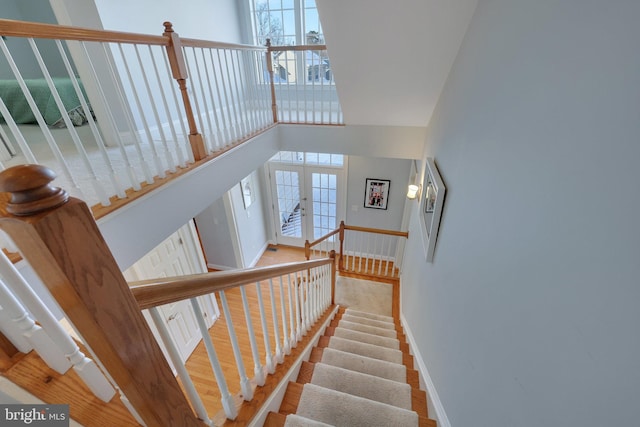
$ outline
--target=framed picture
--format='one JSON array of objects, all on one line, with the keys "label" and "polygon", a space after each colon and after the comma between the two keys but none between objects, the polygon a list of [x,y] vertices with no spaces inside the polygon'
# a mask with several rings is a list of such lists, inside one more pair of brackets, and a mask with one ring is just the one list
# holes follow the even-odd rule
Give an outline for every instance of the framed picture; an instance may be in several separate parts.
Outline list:
[{"label": "framed picture", "polygon": [[255,199],[255,191],[253,182],[252,175],[249,175],[240,181],[240,186],[243,198],[243,201],[245,209],[248,209]]},{"label": "framed picture", "polygon": [[364,208],[381,209],[387,210],[390,185],[390,180],[366,178]]},{"label": "framed picture", "polygon": [[432,262],[433,258],[446,190],[433,158],[427,158],[422,197],[420,203],[420,221],[423,237],[423,245],[427,262]]}]

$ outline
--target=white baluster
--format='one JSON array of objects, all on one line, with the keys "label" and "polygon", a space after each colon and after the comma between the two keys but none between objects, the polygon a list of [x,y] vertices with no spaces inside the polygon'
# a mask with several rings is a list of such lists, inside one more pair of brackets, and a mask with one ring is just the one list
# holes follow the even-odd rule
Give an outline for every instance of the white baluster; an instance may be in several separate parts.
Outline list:
[{"label": "white baluster", "polygon": [[[215,130],[212,130],[212,138],[215,142],[215,148],[211,151],[217,151],[223,148],[224,144],[216,106],[215,97],[211,80],[211,75],[214,74],[214,71],[209,71],[204,49],[201,50],[202,61],[204,65],[204,74],[206,78],[207,86],[212,106],[211,111],[211,115],[213,115],[215,123]],[[208,113],[207,115],[209,118],[210,116]]]},{"label": "white baluster", "polygon": [[27,338],[23,335],[21,330],[14,322],[10,314],[5,309],[0,306],[0,330],[17,349],[19,351],[26,354],[33,350],[33,347]]},{"label": "white baluster", "polygon": [[[134,47],[139,66],[143,79],[149,102],[148,103],[151,107],[152,111],[158,130],[164,151],[168,169],[172,172],[176,172],[176,163],[169,149],[166,136],[164,132],[162,123],[156,106],[157,102],[154,98],[143,62],[137,45],[134,45]],[[150,46],[148,46],[150,55],[152,60],[152,65],[159,82],[158,73]],[[146,131],[149,132],[148,138],[153,139],[149,130]],[[164,91],[160,90],[161,94]]]},{"label": "white baluster", "polygon": [[[207,143],[207,149],[209,153],[214,151],[214,146],[217,145],[214,139],[215,134],[215,130],[212,124],[209,113],[209,109],[203,81],[197,54],[195,48],[192,48],[192,52],[194,64],[195,74],[193,74],[189,71],[191,77],[191,84],[194,89],[194,95],[195,93],[195,85],[198,84],[200,91],[201,98],[200,98],[203,105],[203,112],[200,118],[200,122],[203,134],[206,134],[205,142]],[[204,127],[205,119],[208,126],[209,132],[206,132]]]},{"label": "white baluster", "polygon": [[229,58],[231,56],[232,68],[233,66],[232,58],[233,59],[232,53],[229,49],[224,49],[225,67],[229,89],[229,95],[233,109],[234,121],[234,130],[236,137],[235,139],[238,140],[243,137],[242,133],[241,124],[242,121],[238,113],[237,102],[234,98],[233,86],[232,84],[231,71],[229,65]]},{"label": "white baluster", "polygon": [[25,139],[6,106],[1,97],[0,100],[0,113],[5,120],[14,137],[17,142],[20,149],[25,156],[27,163],[35,164],[37,161],[33,153],[27,143]]},{"label": "white baluster", "polygon": [[[141,184],[137,178],[135,169],[124,145],[121,134],[114,127],[115,132],[115,136],[119,152],[125,162],[127,175],[132,188],[136,191],[141,190]],[[125,116],[130,130],[132,133],[132,137],[135,141],[144,176],[147,181],[153,182],[151,172],[139,149],[139,145],[135,136],[132,120],[129,113],[125,112]],[[108,60],[108,71],[112,80],[116,82],[119,77],[114,71],[113,64]],[[116,85],[116,92],[118,99],[122,105],[127,105],[124,97],[122,93],[120,85]],[[107,43],[100,43],[103,50],[103,54],[107,57],[111,57],[112,53]],[[112,124],[116,122],[110,107],[105,109],[108,116],[107,123]],[[100,81],[92,61],[88,61],[94,81]],[[97,88],[100,94],[100,98],[106,103],[106,97],[103,90],[102,85],[98,84]],[[85,57],[89,56],[85,42],[80,42],[83,49]],[[95,134],[101,134],[96,130]],[[91,123],[94,120],[90,119]]]},{"label": "white baluster", "polygon": [[221,64],[218,50],[216,48],[217,58],[217,62],[213,54],[214,49],[210,49],[209,54],[212,64],[214,84],[218,99],[218,102],[222,124],[221,147],[224,147],[232,142],[233,138],[231,132],[230,118],[225,113],[225,108],[227,105],[223,99],[223,93],[220,88],[220,84],[218,80],[218,76],[222,81],[222,87],[224,87],[224,81],[222,72],[216,72],[216,63],[219,71],[221,68]]},{"label": "white baluster", "polygon": [[177,372],[182,384],[185,388],[186,393],[199,418],[209,425],[213,425],[209,417],[204,405],[186,368],[182,361],[178,350],[165,323],[164,319],[155,306],[148,310],[157,329],[162,341]]},{"label": "white baluster", "polygon": [[253,397],[253,391],[243,363],[242,356],[237,337],[234,327],[226,296],[224,291],[220,291],[219,294],[221,301],[229,335],[231,342],[240,380],[241,390],[245,401],[250,401]]},{"label": "white baluster", "polygon": [[283,280],[282,276],[279,277],[280,291],[281,313],[282,324],[283,336],[283,341],[284,353],[288,356],[291,352],[291,345],[289,339],[287,327],[286,315],[285,294],[284,289]]},{"label": "white baluster", "polygon": [[[387,251],[387,257],[385,265],[384,276],[388,276],[388,271],[389,265],[391,261],[391,249],[393,241],[393,237],[391,237],[388,242]],[[397,237],[395,238],[396,242],[396,248],[397,246],[398,239]]]},{"label": "white baluster", "polygon": [[42,115],[17,66],[4,41],[4,39],[0,38],[0,48],[3,52],[7,61],[26,100],[42,132],[45,139],[55,158],[59,163],[63,174],[70,183],[75,193],[84,199],[83,193],[75,179],[71,174],[70,170],[49,128]]},{"label": "white baluster", "polygon": [[45,329],[50,341],[55,343],[54,347],[62,352],[67,359],[67,365],[71,364],[78,375],[87,385],[92,392],[103,401],[108,402],[115,394],[115,390],[96,365],[94,361],[85,356],[73,340],[17,270],[11,261],[3,253],[0,257],[0,275],[5,278],[15,293],[29,309]]},{"label": "white baluster", "polygon": [[[238,81],[240,76],[240,72],[236,69],[236,58],[238,57],[239,51],[237,50],[229,50],[229,54],[231,58],[235,87],[235,92],[236,102],[238,110],[238,114],[240,129],[242,137],[246,137],[249,133],[247,125],[248,120],[247,120],[243,111],[243,101],[241,97],[241,91],[239,90]],[[231,90],[233,93],[233,86]]]},{"label": "white baluster", "polygon": [[297,344],[296,334],[294,320],[294,310],[292,294],[292,287],[291,274],[288,274],[287,278],[288,278],[287,290],[288,292],[289,316],[289,327],[290,333],[289,344],[290,348],[296,348]]},{"label": "white baluster", "polygon": [[240,289],[247,328],[254,362],[254,379],[259,386],[263,386],[265,382],[265,376],[263,368],[260,362],[260,360],[257,342],[250,314],[250,311],[246,295],[245,286],[241,286]]},{"label": "white baluster", "polygon": [[311,318],[311,308],[310,281],[311,279],[309,270],[307,270],[305,276],[305,298],[304,305],[305,317],[304,330],[304,334],[309,331],[312,325],[313,321]]},{"label": "white baluster", "polygon": [[266,316],[262,294],[260,284],[261,283],[257,281],[256,286],[261,322],[265,347],[266,359],[266,366],[268,373],[273,374],[275,370],[274,356],[272,355],[268,330]]},{"label": "white baluster", "polygon": [[[148,184],[152,184],[154,180],[150,167],[142,151],[137,135],[136,127],[130,114],[126,113],[125,115],[131,136],[145,179]],[[129,175],[133,185],[134,190],[138,191],[141,187],[135,175],[134,167],[128,162]],[[122,105],[130,105],[122,91],[120,85],[116,85],[116,92],[119,100]],[[120,74],[117,73],[110,61],[107,61],[112,80],[116,81],[120,81]],[[111,57],[113,52],[109,48],[107,44],[103,42],[102,46],[106,57]],[[120,141],[121,151],[125,157],[127,152],[121,140]],[[111,114],[110,109],[108,109],[112,122],[116,121]],[[123,56],[123,60],[126,65],[126,60]],[[102,94],[103,99],[106,97]],[[95,69],[94,74],[95,77]]]},{"label": "white baluster", "polygon": [[[156,173],[160,178],[164,178],[166,174],[159,156],[149,128],[149,126],[135,83],[133,79],[131,71],[123,49],[122,44],[118,43],[118,47],[129,83],[132,95],[139,113],[139,117],[142,123],[145,133],[148,145],[151,150],[153,160],[156,167]],[[153,184],[153,179],[148,183]],[[136,128],[131,130],[135,132]]]},{"label": "white baluster", "polygon": [[296,324],[296,343],[302,339],[302,316],[303,316],[301,308],[301,296],[299,291],[300,281],[300,276],[296,272],[294,275],[294,280],[293,284],[294,288],[295,310]]},{"label": "white baluster", "polygon": [[275,355],[277,363],[279,364],[283,363],[284,359],[284,353],[280,341],[279,328],[277,316],[278,316],[273,286],[273,281],[270,277],[269,282],[269,288],[271,308],[272,315],[272,319],[274,330],[274,334],[276,346],[276,350]]},{"label": "white baluster", "polygon": [[228,386],[218,359],[216,351],[208,331],[208,329],[198,302],[196,298],[191,298],[190,301],[205,345],[214,374],[221,396],[221,401],[225,414],[228,419],[233,420],[237,417],[238,413],[232,397],[229,391]]},{"label": "white baluster", "polygon": [[9,290],[6,286],[4,282],[0,281],[0,295],[2,302],[3,311],[5,311],[11,321],[45,362],[50,367],[61,374],[63,374],[72,366],[69,362],[51,339],[40,326],[37,325],[22,305]]},{"label": "white baluster", "polygon": [[91,181],[93,188],[96,193],[101,204],[105,206],[110,205],[110,200],[96,173],[91,163],[73,123],[71,121],[61,98],[34,40],[30,37],[28,41],[51,93],[51,94],[65,124],[78,153],[81,161],[85,168],[91,176]]},{"label": "white baluster", "polygon": [[111,160],[107,152],[101,135],[98,130],[88,104],[75,76],[75,73],[71,65],[67,55],[60,40],[56,40],[56,44],[68,75],[72,83],[75,92],[81,104],[82,108],[85,113],[89,127],[91,131],[103,160],[103,164],[109,169],[109,176],[116,195],[120,198],[126,197],[124,189],[116,173]]}]

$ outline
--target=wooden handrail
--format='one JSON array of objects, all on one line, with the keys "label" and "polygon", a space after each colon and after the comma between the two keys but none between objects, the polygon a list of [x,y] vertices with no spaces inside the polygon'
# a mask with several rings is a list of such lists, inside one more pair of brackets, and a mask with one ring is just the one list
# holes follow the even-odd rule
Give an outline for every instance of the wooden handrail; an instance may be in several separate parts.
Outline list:
[{"label": "wooden handrail", "polygon": [[0,19],[0,35],[7,36],[33,38],[100,42],[141,44],[158,45],[163,46],[167,45],[167,39],[162,36],[158,36],[126,32],[92,29],[79,27],[39,23],[5,19]]},{"label": "wooden handrail", "polygon": [[52,174],[40,165],[23,165],[7,169],[0,173],[0,191],[11,193],[11,199],[0,206],[0,227],[8,234],[111,376],[119,386],[147,426],[202,426],[203,422],[197,419],[185,397],[150,329],[129,289],[120,269],[102,236],[86,204],[80,200],[67,197],[65,191],[51,186]]},{"label": "wooden handrail", "polygon": [[129,282],[130,288],[141,309],[145,309],[236,287],[283,275],[326,265],[332,262],[331,258],[291,263],[255,268],[239,271],[224,271],[165,278]]},{"label": "wooden handrail", "polygon": [[261,46],[244,44],[240,44],[223,42],[211,41],[199,39],[185,38],[181,38],[182,46],[203,48],[222,49],[246,50],[259,51],[266,51],[267,47]]},{"label": "wooden handrail", "polygon": [[327,49],[326,45],[298,45],[294,46],[269,46],[269,51],[297,51],[318,50],[325,50]]},{"label": "wooden handrail", "polygon": [[317,239],[314,241],[309,243],[309,247],[312,247],[318,244],[332,236],[339,233],[340,232],[340,228],[338,228]]},{"label": "wooden handrail", "polygon": [[380,234],[396,236],[408,238],[408,232],[380,229],[371,228],[345,225],[343,229],[347,230],[372,233],[376,234]]}]

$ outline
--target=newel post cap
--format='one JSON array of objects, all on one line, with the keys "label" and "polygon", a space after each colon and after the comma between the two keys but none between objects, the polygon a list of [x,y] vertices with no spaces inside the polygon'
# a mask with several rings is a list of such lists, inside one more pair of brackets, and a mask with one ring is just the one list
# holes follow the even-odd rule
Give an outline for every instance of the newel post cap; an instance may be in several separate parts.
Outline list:
[{"label": "newel post cap", "polygon": [[67,202],[69,198],[68,192],[58,187],[53,187],[50,183],[56,178],[56,174],[50,169],[41,165],[31,164],[29,165],[20,165],[12,167],[0,172],[0,191],[10,193],[11,199],[7,204],[7,212],[16,215],[22,216],[33,215],[42,211],[57,207]]}]

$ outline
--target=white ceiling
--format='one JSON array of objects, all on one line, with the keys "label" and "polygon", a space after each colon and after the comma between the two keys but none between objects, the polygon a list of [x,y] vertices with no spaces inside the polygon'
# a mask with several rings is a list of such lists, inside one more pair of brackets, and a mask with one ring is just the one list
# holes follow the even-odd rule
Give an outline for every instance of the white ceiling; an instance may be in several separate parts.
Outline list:
[{"label": "white ceiling", "polygon": [[316,0],[346,124],[362,125],[427,126],[476,5],[477,0],[397,0],[393,2],[378,0]]}]

